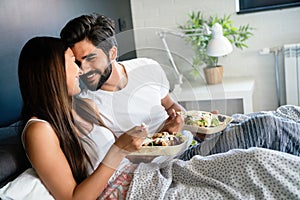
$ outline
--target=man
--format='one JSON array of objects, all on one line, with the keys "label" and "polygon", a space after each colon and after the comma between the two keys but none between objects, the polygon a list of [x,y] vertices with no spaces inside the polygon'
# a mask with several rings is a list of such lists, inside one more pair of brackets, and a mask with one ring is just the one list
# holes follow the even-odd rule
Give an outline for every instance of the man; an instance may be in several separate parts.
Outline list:
[{"label": "man", "polygon": [[[97,103],[102,118],[107,126],[119,136],[125,131],[135,125],[140,125],[144,123],[149,126],[149,133],[166,130],[171,132],[180,130],[183,124],[182,117],[175,112],[184,109],[172,100],[168,93],[168,82],[163,71],[158,63],[149,59],[135,59],[122,62],[117,62],[117,46],[115,38],[114,23],[108,18],[101,15],[83,15],[68,22],[61,32],[61,37],[71,48],[84,74],[82,78],[89,89],[84,96],[91,98]],[[300,156],[300,150],[299,146],[300,142],[299,136],[300,124],[300,107],[283,106],[272,112],[262,112],[252,113],[248,115],[239,115],[233,116],[233,122],[222,133],[191,148],[183,153],[179,158],[184,160],[188,160],[195,155],[207,155],[224,152],[234,148],[239,148],[246,149],[250,147],[261,147],[290,153],[296,155]],[[298,114],[296,118],[289,119],[294,113]]]},{"label": "man", "polygon": [[175,112],[183,109],[179,104],[173,101],[169,94],[169,84],[165,74],[161,67],[156,61],[149,59],[141,58],[129,60],[122,62],[117,62],[117,43],[115,37],[115,28],[112,20],[102,15],[94,14],[96,15],[83,15],[68,22],[62,30],[60,35],[62,39],[73,51],[76,59],[84,74],[81,77],[89,90],[82,96],[92,99],[96,102],[101,116],[105,124],[118,136],[135,125],[147,124],[149,133],[161,131],[175,132],[180,130],[183,124],[183,118]]}]

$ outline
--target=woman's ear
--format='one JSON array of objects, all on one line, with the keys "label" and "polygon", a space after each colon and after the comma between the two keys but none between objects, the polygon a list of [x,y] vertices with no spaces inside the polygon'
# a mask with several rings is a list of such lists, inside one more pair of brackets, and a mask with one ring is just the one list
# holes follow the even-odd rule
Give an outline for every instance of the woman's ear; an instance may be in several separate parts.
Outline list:
[{"label": "woman's ear", "polygon": [[109,54],[110,60],[116,60],[117,56],[117,47],[114,46],[110,49]]}]

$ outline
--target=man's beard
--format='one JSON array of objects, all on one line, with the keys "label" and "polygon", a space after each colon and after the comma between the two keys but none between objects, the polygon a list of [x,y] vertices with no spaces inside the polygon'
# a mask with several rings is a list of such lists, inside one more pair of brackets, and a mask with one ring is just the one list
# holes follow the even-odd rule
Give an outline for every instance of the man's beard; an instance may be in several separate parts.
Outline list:
[{"label": "man's beard", "polygon": [[[106,69],[105,69],[103,73],[102,72],[98,70],[90,71],[89,73],[81,75],[81,78],[89,90],[94,91],[95,91],[101,88],[103,84],[107,81],[110,76],[112,72],[112,66],[110,63]],[[93,74],[94,73],[99,74],[100,76],[99,82],[96,84],[90,84],[87,77],[91,74]]]}]

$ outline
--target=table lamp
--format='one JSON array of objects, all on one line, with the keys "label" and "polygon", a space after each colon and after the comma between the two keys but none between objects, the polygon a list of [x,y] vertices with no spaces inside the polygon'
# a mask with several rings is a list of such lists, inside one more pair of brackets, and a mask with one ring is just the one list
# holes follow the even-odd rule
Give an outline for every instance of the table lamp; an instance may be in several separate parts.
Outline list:
[{"label": "table lamp", "polygon": [[[223,56],[228,54],[232,52],[233,48],[232,49],[232,45],[229,40],[225,37],[224,38],[222,27],[219,23],[215,23],[212,28],[210,28],[206,25],[205,25],[203,30],[195,29],[195,31],[200,31],[200,34],[199,32],[197,33],[189,34],[189,36],[194,35],[202,35],[202,33],[208,34],[212,34],[212,37],[207,46],[207,47],[206,51],[208,56],[217,57]],[[162,41],[167,53],[170,62],[175,71],[176,74],[178,78],[178,82],[175,86],[174,90],[176,89],[180,89],[180,86],[183,82],[182,78],[183,78],[182,74],[179,71],[175,63],[172,55],[166,41],[166,35],[168,34],[177,36],[182,37],[186,37],[188,36],[184,33],[186,32],[190,32],[192,30],[183,30],[180,32],[162,30],[158,33]]]},{"label": "table lamp", "polygon": [[212,30],[212,37],[207,46],[207,51],[206,49],[207,55],[214,57],[218,57],[226,55],[232,52],[233,48],[232,49],[232,45],[230,42],[223,34],[222,26],[218,23],[217,23],[213,25]]}]

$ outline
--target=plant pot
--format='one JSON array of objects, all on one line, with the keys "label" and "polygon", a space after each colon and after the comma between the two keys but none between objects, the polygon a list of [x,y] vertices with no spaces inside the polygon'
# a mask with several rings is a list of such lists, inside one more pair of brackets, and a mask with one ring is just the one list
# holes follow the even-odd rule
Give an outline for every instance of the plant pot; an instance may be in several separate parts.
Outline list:
[{"label": "plant pot", "polygon": [[219,65],[215,67],[208,66],[203,69],[204,71],[204,73],[207,84],[209,84],[209,85],[222,83],[223,77],[223,66],[221,65]]}]

